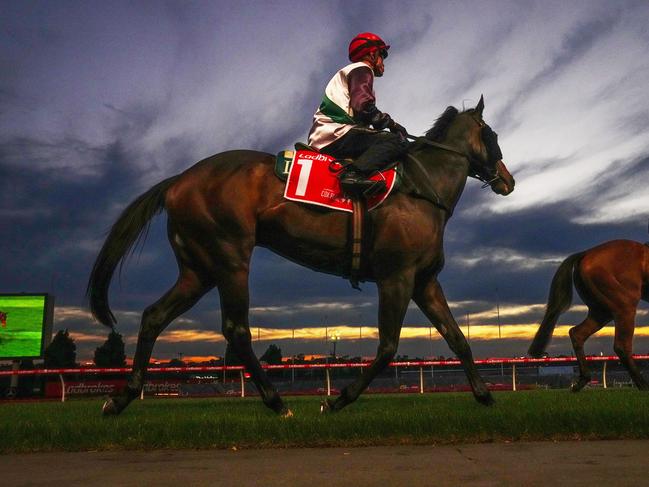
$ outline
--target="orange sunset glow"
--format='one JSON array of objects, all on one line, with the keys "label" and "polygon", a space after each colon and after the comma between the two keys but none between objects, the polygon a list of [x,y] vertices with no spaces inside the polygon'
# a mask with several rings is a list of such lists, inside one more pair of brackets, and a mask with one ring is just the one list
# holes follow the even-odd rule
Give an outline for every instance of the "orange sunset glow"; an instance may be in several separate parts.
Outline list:
[{"label": "orange sunset glow", "polygon": [[[278,329],[258,327],[251,327],[252,341],[307,340],[343,340],[378,339],[378,328],[369,326],[344,326],[310,327],[290,329]],[[495,340],[500,339],[531,340],[538,329],[538,324],[509,324],[500,326],[494,325],[481,325],[461,326],[463,333],[471,340]],[[217,331],[191,329],[189,330],[172,330],[165,333],[158,338],[158,342],[208,342],[219,343],[225,340],[222,334]],[[403,326],[400,339],[422,339],[443,340],[435,328],[430,326]],[[568,336],[568,330],[574,325],[558,325],[553,335],[558,338]],[[649,337],[649,326],[638,326],[635,331],[635,337]],[[601,337],[614,337],[614,327],[605,327],[596,334]],[[74,338],[83,341],[84,337],[79,334],[75,334]]]}]

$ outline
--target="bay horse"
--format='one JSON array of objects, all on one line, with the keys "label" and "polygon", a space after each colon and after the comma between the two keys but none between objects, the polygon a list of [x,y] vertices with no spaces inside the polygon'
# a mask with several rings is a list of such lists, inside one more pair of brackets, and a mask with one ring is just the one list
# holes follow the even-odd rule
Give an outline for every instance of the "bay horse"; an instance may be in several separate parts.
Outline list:
[{"label": "bay horse", "polygon": [[[254,246],[261,246],[314,270],[341,276],[349,274],[348,226],[352,215],[289,201],[283,197],[284,185],[273,173],[275,156],[251,150],[236,150],[217,154],[195,164],[184,172],[156,184],[129,205],[113,225],[93,266],[87,289],[91,312],[100,323],[112,327],[116,322],[108,303],[108,288],[115,269],[144,233],[154,215],[166,209],[168,238],[178,263],[179,275],[175,284],[157,301],[143,311],[131,375],[124,390],[108,399],[102,408],[105,415],[118,414],[141,392],[146,370],[157,337],[171,321],[192,307],[206,292],[217,287],[221,302],[222,332],[250,374],[264,404],[283,417],[292,415],[267,377],[251,347],[249,323],[249,266]],[[412,298],[441,334],[462,363],[476,399],[485,405],[494,402],[474,363],[470,347],[450,311],[437,277],[445,262],[442,248],[444,229],[470,175],[487,183],[496,194],[507,195],[514,189],[514,179],[504,165],[496,135],[482,119],[484,103],[482,96],[476,107],[461,112],[450,106],[426,134],[411,144],[401,189],[368,214],[366,225],[370,228],[361,279],[376,282],[379,298],[378,320],[379,344],[375,359],[356,381],[344,388],[335,401],[328,400],[322,407],[327,411],[337,411],[357,399],[377,374],[386,367],[396,354],[402,323],[409,303]]]},{"label": "bay horse", "polygon": [[635,385],[641,390],[649,390],[649,385],[640,373],[632,355],[632,345],[637,307],[641,299],[649,303],[649,245],[629,240],[614,240],[569,256],[561,263],[552,280],[545,315],[528,351],[531,356],[540,357],[547,347],[560,314],[567,310],[571,305],[573,281],[578,294],[588,309],[587,317],[580,323],[569,330],[569,334],[579,366],[579,376],[570,389],[574,392],[581,390],[591,379],[584,352],[584,342],[613,319],[615,326],[614,350],[629,373]]}]

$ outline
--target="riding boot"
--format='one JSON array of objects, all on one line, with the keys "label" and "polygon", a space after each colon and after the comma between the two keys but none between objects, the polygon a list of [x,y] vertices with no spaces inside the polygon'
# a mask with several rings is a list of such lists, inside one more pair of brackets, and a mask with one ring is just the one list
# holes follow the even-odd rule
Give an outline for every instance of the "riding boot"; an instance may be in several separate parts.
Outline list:
[{"label": "riding boot", "polygon": [[347,194],[356,196],[364,194],[366,191],[370,191],[375,185],[377,181],[370,180],[353,166],[350,164],[342,171],[339,177],[341,189]]}]

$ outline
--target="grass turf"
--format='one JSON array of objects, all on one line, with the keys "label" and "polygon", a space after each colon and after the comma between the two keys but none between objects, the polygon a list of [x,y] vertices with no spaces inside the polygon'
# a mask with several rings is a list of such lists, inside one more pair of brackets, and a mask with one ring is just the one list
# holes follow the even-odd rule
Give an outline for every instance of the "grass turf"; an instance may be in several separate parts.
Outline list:
[{"label": "grass turf", "polygon": [[406,394],[398,395],[368,395],[334,415],[320,415],[318,397],[290,397],[285,400],[295,414],[293,418],[283,419],[276,416],[256,398],[208,399],[148,399],[133,402],[120,416],[104,418],[100,413],[102,399],[78,400],[62,403],[6,403],[0,406],[3,414],[0,419],[0,452],[71,451],[125,449],[194,448],[232,448],[389,445],[394,444],[433,444],[528,440],[649,438],[649,394],[632,389],[610,390],[587,390],[577,394],[562,390],[495,393],[496,404],[490,408],[480,405],[467,393]]}]

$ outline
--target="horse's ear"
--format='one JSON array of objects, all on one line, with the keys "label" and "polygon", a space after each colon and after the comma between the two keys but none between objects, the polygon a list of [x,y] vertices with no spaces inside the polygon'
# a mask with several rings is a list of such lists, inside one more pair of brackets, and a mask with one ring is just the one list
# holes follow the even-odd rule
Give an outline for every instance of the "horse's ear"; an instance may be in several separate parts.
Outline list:
[{"label": "horse's ear", "polygon": [[484,99],[482,93],[479,101],[474,110],[481,118],[484,107]]}]

